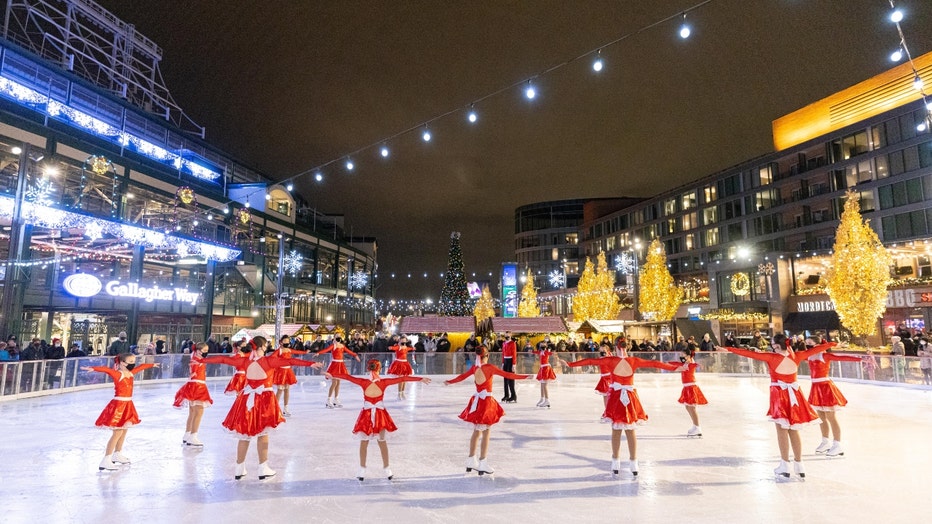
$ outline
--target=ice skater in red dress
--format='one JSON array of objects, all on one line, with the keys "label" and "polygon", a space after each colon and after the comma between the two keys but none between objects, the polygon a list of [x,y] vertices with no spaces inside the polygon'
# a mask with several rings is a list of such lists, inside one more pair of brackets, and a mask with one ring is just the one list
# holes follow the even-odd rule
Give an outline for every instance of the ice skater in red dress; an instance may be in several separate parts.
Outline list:
[{"label": "ice skater in red dress", "polygon": [[683,355],[680,359],[685,367],[682,371],[682,382],[683,388],[678,402],[684,405],[691,419],[693,425],[687,432],[687,437],[702,437],[702,433],[696,406],[709,404],[707,400],[696,383],[695,376],[696,369],[700,366],[694,360],[696,349],[691,345],[682,351]]},{"label": "ice skater in red dress", "polygon": [[[827,352],[811,355],[808,359],[811,381],[811,387],[808,400],[820,419],[820,428],[822,436],[822,440],[815,453],[822,453],[832,457],[845,455],[841,443],[841,430],[835,412],[847,404],[847,400],[829,377],[831,362],[835,361],[860,362],[862,358],[855,356],[838,355]],[[805,342],[807,347],[816,346],[816,341],[808,337]],[[830,441],[830,430],[834,440]]]},{"label": "ice skater in red dress", "polygon": [[832,344],[822,344],[801,352],[795,352],[786,346],[786,336],[778,333],[773,338],[771,343],[772,353],[761,353],[754,351],[736,348],[726,347],[727,351],[766,363],[770,371],[771,380],[768,419],[775,423],[781,462],[774,472],[777,477],[790,478],[789,453],[791,446],[794,457],[794,473],[805,479],[805,471],[801,461],[802,454],[800,437],[798,430],[805,425],[813,423],[818,418],[802,392],[797,381],[797,373],[799,364],[810,356],[824,351],[830,348]]},{"label": "ice skater in red dress", "polygon": [[358,480],[363,481],[366,475],[367,448],[370,440],[376,440],[380,449],[383,466],[383,476],[390,480],[394,477],[389,465],[389,456],[386,438],[388,433],[396,431],[397,427],[385,408],[383,401],[385,389],[392,385],[413,382],[422,381],[426,384],[430,384],[430,379],[425,377],[416,377],[409,375],[390,378],[380,378],[381,363],[376,359],[372,359],[367,362],[367,368],[371,375],[367,378],[359,378],[344,374],[339,375],[325,374],[329,378],[336,378],[349,381],[361,387],[364,395],[364,404],[353,429],[353,434],[360,438],[359,458],[360,462],[360,469],[357,475]]},{"label": "ice skater in red dress", "polygon": [[[556,375],[551,364],[560,364],[562,362],[552,349],[547,345],[542,345],[538,348],[533,350],[533,353],[539,356],[540,366],[536,378],[540,383],[541,389],[541,398],[537,404],[537,407],[547,408],[551,407],[549,399],[548,383],[556,380]],[[555,361],[550,363],[551,356]]]},{"label": "ice skater in red dress", "polygon": [[611,381],[610,376],[615,364],[608,353],[612,350],[611,346],[602,345],[600,349],[603,353],[603,357],[595,358],[581,359],[567,365],[572,367],[589,366],[598,366],[600,373],[600,379],[594,389],[597,394],[603,397],[603,404],[607,407]]},{"label": "ice skater in red dress", "polygon": [[197,435],[204,412],[204,408],[213,403],[206,385],[206,365],[203,359],[208,353],[208,345],[204,342],[199,342],[195,346],[190,363],[190,379],[177,391],[173,405],[177,408],[187,405],[189,409],[185,432],[182,443],[189,446],[202,447],[203,443],[199,440]]},{"label": "ice skater in red dress", "polygon": [[[472,367],[465,372],[454,378],[444,381],[446,385],[460,382],[473,375],[477,391],[458,418],[474,425],[474,430],[470,440],[469,455],[466,464],[466,471],[470,473],[474,468],[480,475],[494,473],[493,469],[486,462],[491,426],[497,423],[505,413],[492,394],[493,376],[497,375],[515,380],[531,378],[533,375],[523,375],[506,372],[488,363],[489,352],[485,346],[481,345],[475,349],[476,358],[482,363]],[[476,450],[480,436],[482,439],[479,460],[476,460]]]},{"label": "ice skater in red dress", "polygon": [[[357,362],[360,360],[358,355],[346,347],[342,342],[342,337],[338,335],[333,340],[332,344],[328,347],[316,353],[318,355],[330,352],[332,353],[331,360],[326,372],[332,375],[344,375],[349,374],[344,362],[344,353],[348,353],[355,358]],[[338,398],[340,386],[340,379],[332,379],[328,394],[327,408],[343,407]]]},{"label": "ice skater in red dress", "polygon": [[268,465],[269,431],[285,421],[281,413],[277,399],[273,391],[271,380],[273,370],[285,366],[322,367],[321,363],[271,356],[263,356],[267,342],[264,337],[256,336],[247,345],[252,350],[247,358],[234,357],[223,355],[210,355],[203,360],[208,364],[227,364],[245,372],[246,382],[243,390],[239,392],[222,424],[238,438],[237,454],[234,479],[240,480],[246,473],[245,460],[251,440],[256,439],[259,462],[259,479],[263,480],[276,474]]},{"label": "ice skater in red dress", "polygon": [[[297,378],[291,366],[284,366],[273,370],[272,384],[276,387],[276,396],[282,407],[282,414],[286,417],[291,416],[288,408],[290,396],[290,386],[297,384]],[[283,358],[292,358],[292,355],[301,355],[309,353],[309,351],[291,348],[291,341],[290,336],[281,336],[279,346],[272,355]]]},{"label": "ice skater in red dress", "polygon": [[94,371],[104,373],[110,376],[114,380],[115,397],[109,402],[95,422],[96,427],[113,429],[107,444],[105,455],[99,466],[99,470],[118,470],[118,464],[129,464],[130,460],[121,453],[128,428],[141,422],[132,400],[134,380],[134,375],[154,367],[160,367],[159,363],[149,363],[136,366],[136,356],[130,353],[123,353],[115,357],[114,361],[115,367],[96,366],[92,367],[81,367],[85,371]]},{"label": "ice skater in red dress", "polygon": [[[237,369],[234,373],[225,389],[224,394],[235,396],[245,387],[245,370]],[[244,345],[245,340],[237,340],[232,343],[232,356],[235,358],[245,358],[251,351],[251,347],[247,345]]]},{"label": "ice skater in red dress", "polygon": [[[612,452],[611,469],[614,475],[621,471],[620,450],[621,437],[624,432],[630,456],[626,466],[636,478],[638,474],[636,428],[649,420],[640,402],[637,391],[633,385],[634,372],[641,368],[655,368],[673,371],[680,370],[678,365],[626,356],[626,342],[616,346],[615,356],[606,357],[611,371],[608,400],[602,417],[603,421],[612,423],[612,435],[611,440]],[[584,365],[583,361],[569,362],[570,367],[578,367]]]},{"label": "ice skater in red dress", "polygon": [[[398,376],[408,376],[413,375],[413,369],[407,358],[407,353],[412,350],[410,342],[406,336],[402,336],[399,342],[399,344],[390,348],[394,353],[393,361],[388,370],[388,374]],[[405,399],[405,383],[401,382],[398,386],[398,399]]]}]

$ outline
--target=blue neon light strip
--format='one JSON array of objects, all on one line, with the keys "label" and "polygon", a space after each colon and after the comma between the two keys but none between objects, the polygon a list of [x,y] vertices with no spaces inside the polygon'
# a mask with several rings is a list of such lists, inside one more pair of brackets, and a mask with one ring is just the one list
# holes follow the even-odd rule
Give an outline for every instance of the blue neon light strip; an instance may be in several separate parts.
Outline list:
[{"label": "blue neon light strip", "polygon": [[223,175],[141,138],[137,137],[82,111],[73,108],[6,77],[0,76],[0,94],[26,107],[33,109],[50,117],[86,131],[120,146],[133,150],[140,154],[206,181],[216,182]]}]

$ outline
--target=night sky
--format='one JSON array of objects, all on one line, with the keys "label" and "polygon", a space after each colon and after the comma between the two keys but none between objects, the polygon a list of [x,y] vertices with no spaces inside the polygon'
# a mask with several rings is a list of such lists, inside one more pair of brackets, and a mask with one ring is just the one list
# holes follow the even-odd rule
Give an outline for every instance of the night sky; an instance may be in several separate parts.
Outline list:
[{"label": "night sky", "polygon": [[[277,180],[323,166],[324,183],[299,178],[298,190],[323,212],[345,214],[348,234],[374,236],[379,240],[380,298],[439,298],[451,231],[461,231],[466,271],[486,276],[514,256],[514,208],[528,203],[569,198],[652,195],[772,151],[771,120],[892,67],[888,57],[899,41],[886,0],[713,0],[687,14],[693,35],[686,41],[678,37],[681,16],[601,49],[606,68],[595,74],[589,56],[539,76],[544,71],[696,5],[702,1],[369,1],[244,1],[112,0],[99,3],[164,48],[161,72],[176,102],[206,130],[208,142]],[[902,26],[913,56],[932,51],[932,2],[925,0],[896,1],[907,14]],[[479,122],[467,124],[465,109],[475,100],[532,77],[539,96],[528,102],[519,86],[475,103]],[[357,169],[346,174],[342,158],[370,144],[377,146],[352,154]],[[431,143],[421,141],[424,122],[453,111],[430,125]],[[392,155],[384,161],[377,150],[384,140]]]}]

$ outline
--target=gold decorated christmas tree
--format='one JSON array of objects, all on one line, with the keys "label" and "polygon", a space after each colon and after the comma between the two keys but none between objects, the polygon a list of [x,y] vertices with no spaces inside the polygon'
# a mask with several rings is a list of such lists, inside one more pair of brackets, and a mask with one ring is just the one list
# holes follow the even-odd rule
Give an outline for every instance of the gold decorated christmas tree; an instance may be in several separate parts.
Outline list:
[{"label": "gold decorated christmas tree", "polygon": [[878,324],[877,319],[883,315],[886,307],[887,287],[890,281],[890,268],[893,264],[892,258],[868,223],[860,214],[857,193],[848,191],[836,236],[826,290],[833,303],[842,325],[858,337],[874,335]]},{"label": "gold decorated christmas tree", "polygon": [[534,279],[529,268],[526,275],[526,281],[521,292],[521,299],[518,308],[518,317],[539,317],[541,313],[537,301],[537,293],[534,284]]},{"label": "gold decorated christmas tree", "polygon": [[481,297],[477,302],[475,307],[473,313],[478,322],[495,316],[495,313],[493,301],[488,285],[484,285],[483,288]]},{"label": "gold decorated christmas tree", "polygon": [[580,322],[591,319],[598,320],[615,319],[621,307],[620,302],[614,288],[614,273],[609,270],[604,253],[600,253],[597,258],[597,262],[594,266],[591,260],[587,258],[584,270],[577,286],[577,292],[573,299],[573,312],[574,320]]},{"label": "gold decorated christmas tree", "polygon": [[639,306],[644,315],[654,321],[665,322],[672,320],[681,302],[683,293],[681,288],[674,284],[674,280],[667,267],[665,250],[663,245],[658,239],[654,239],[648,248],[646,262],[639,274]]}]

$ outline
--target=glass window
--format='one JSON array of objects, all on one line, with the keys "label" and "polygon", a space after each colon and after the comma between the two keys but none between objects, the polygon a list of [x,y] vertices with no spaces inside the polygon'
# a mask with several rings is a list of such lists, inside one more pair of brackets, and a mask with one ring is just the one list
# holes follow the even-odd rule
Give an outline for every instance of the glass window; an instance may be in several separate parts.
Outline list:
[{"label": "glass window", "polygon": [[697,203],[697,197],[695,191],[686,193],[681,196],[681,209],[685,211],[696,207]]},{"label": "glass window", "polygon": [[927,231],[925,216],[925,212],[920,210],[921,211],[914,211],[909,213],[910,223],[913,236],[925,235]]},{"label": "glass window", "polygon": [[676,214],[677,210],[677,205],[676,199],[669,199],[664,202],[664,216],[670,216]]},{"label": "glass window", "polygon": [[684,238],[684,242],[686,250],[691,250],[698,246],[695,241],[695,234],[687,234]]},{"label": "glass window", "polygon": [[697,216],[695,212],[683,215],[682,220],[683,230],[689,230],[697,227]]},{"label": "glass window", "polygon": [[932,142],[925,142],[918,145],[918,149],[919,161],[920,166],[924,168],[932,165]]},{"label": "glass window", "polygon": [[889,185],[882,187],[878,188],[878,196],[880,205],[880,209],[888,209],[894,207],[893,189],[893,185]]},{"label": "glass window", "polygon": [[902,214],[894,215],[894,219],[896,226],[896,232],[897,238],[905,238],[913,236],[910,218],[910,213],[904,213]]},{"label": "glass window", "polygon": [[903,150],[904,157],[905,169],[907,172],[916,170],[920,167],[918,147],[911,147]]},{"label": "glass window", "polygon": [[705,239],[704,243],[706,247],[718,245],[719,243],[719,233],[718,228],[711,228],[705,231]]},{"label": "glass window", "polygon": [[711,185],[703,188],[704,202],[707,203],[712,202],[717,199],[717,190],[715,185]]},{"label": "glass window", "polygon": [[861,132],[846,136],[842,140],[842,148],[843,146],[842,158],[846,160],[852,157],[860,155],[868,152],[868,140],[866,131],[861,131]]},{"label": "glass window", "polygon": [[887,156],[883,155],[880,155],[876,157],[875,156],[874,161],[876,165],[876,175],[878,180],[881,179],[886,178],[890,175],[888,165]]},{"label": "glass window", "polygon": [[875,210],[875,203],[873,191],[867,190],[859,193],[860,199],[860,212],[871,212]]},{"label": "glass window", "polygon": [[894,217],[892,216],[886,216],[881,218],[882,232],[883,236],[885,240],[896,240],[896,233]]},{"label": "glass window", "polygon": [[922,178],[915,178],[905,181],[908,201],[910,203],[917,203],[923,201],[922,182]]},{"label": "glass window", "polygon": [[899,175],[905,171],[905,164],[904,155],[902,150],[898,151],[895,151],[889,154],[889,166],[891,175]]},{"label": "glass window", "polygon": [[887,140],[887,145],[894,144],[900,142],[902,139],[900,132],[899,124],[897,119],[892,119],[884,122],[884,129]]},{"label": "glass window", "polygon": [[771,166],[766,166],[759,168],[759,176],[757,181],[759,186],[767,185],[771,183],[773,179],[772,170]]},{"label": "glass window", "polygon": [[712,206],[703,210],[703,224],[707,225],[716,223],[718,214],[717,211],[717,207]]},{"label": "glass window", "polygon": [[883,124],[876,126],[871,127],[871,150],[881,148],[886,146],[886,139],[885,128]]}]

